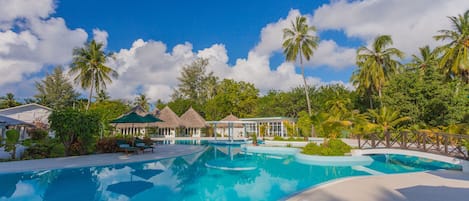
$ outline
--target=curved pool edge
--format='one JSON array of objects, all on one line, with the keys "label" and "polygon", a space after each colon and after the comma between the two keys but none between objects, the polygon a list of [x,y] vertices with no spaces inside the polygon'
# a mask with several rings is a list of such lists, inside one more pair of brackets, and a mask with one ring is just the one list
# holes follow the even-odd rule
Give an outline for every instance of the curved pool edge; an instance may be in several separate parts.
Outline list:
[{"label": "curved pool edge", "polygon": [[[134,154],[128,156],[122,153],[91,154],[91,155],[52,158],[28,160],[3,162],[0,163],[0,175],[6,174],[27,173],[55,170],[94,167],[111,166],[125,164],[142,163],[180,157],[191,155],[201,152],[206,151],[209,147],[198,145],[160,145],[155,147],[155,153],[145,153],[136,155]],[[167,152],[162,155],[158,152]],[[187,148],[182,150],[181,147]],[[167,151],[171,151],[168,155]],[[173,150],[169,149],[173,147]]]},{"label": "curved pool edge", "polygon": [[[372,186],[365,186],[364,188],[374,187],[378,186],[379,187],[386,186],[382,184],[394,179],[394,185],[400,188],[404,188],[409,187],[409,181],[417,182],[416,186],[417,185],[425,185],[427,184],[431,186],[438,185],[435,181],[442,183],[441,185],[448,184],[448,182],[453,182],[455,178],[440,175],[444,175],[457,174],[455,177],[462,182],[455,182],[459,183],[463,182],[469,189],[469,175],[460,171],[448,170],[441,169],[439,170],[431,170],[415,172],[396,173],[383,175],[371,175],[349,176],[341,178],[331,180],[320,183],[299,191],[295,192],[284,197],[279,200],[297,201],[314,200],[318,198],[310,196],[316,195],[319,190],[330,188],[334,188],[339,185],[349,182],[354,184],[348,184],[352,187],[360,186],[356,181],[365,180],[372,180]],[[429,182],[428,178],[423,180],[413,180],[403,179],[400,177],[405,177],[414,176],[422,179],[422,175],[433,177]],[[355,200],[360,201],[365,200],[360,198],[352,198],[342,199],[336,198],[333,200],[348,200],[353,201]],[[355,193],[362,194],[364,193],[352,189]],[[342,191],[337,191],[337,195],[341,195]],[[376,179],[378,178],[386,178],[384,179]],[[379,200],[378,198],[373,200]]]},{"label": "curved pool edge", "polygon": [[373,159],[368,156],[323,156],[302,154],[298,148],[280,147],[273,147],[251,146],[247,146],[243,149],[247,152],[254,153],[268,154],[289,155],[294,156],[296,161],[300,163],[308,165],[331,166],[351,166],[368,165],[372,163]]}]

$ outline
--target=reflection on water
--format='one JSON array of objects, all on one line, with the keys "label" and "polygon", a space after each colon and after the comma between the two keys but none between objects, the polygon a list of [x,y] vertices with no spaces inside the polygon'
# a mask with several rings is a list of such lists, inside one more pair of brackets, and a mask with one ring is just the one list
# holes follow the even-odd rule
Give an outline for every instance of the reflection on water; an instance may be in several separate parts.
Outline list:
[{"label": "reflection on water", "polygon": [[[138,163],[88,168],[55,170],[38,172],[27,174],[12,174],[0,175],[0,200],[63,200],[67,201],[76,200],[166,200],[278,200],[288,195],[316,184],[333,179],[343,177],[369,174],[363,171],[355,170],[351,167],[313,166],[298,163],[290,156],[280,156],[244,153],[239,147],[225,146],[212,146],[206,151],[186,156],[145,163]],[[223,165],[233,167],[251,165],[256,167],[245,171],[224,170],[205,166],[212,161],[223,161]],[[382,161],[378,158],[370,168],[374,166],[392,172],[397,166],[383,165],[387,161]]]}]

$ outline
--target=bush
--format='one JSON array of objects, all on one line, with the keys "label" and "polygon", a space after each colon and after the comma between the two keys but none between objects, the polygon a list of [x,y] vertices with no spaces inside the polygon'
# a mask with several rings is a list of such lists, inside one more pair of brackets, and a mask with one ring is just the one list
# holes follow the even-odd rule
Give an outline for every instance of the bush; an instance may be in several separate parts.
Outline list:
[{"label": "bush", "polygon": [[43,129],[37,128],[33,129],[30,129],[28,132],[28,133],[32,140],[38,141],[43,140],[48,136],[48,131]]},{"label": "bush", "polygon": [[320,154],[321,152],[321,147],[315,143],[313,142],[308,143],[304,148],[303,147],[302,153],[310,155],[322,155]]},{"label": "bush", "polygon": [[9,152],[11,152],[11,159],[13,159],[13,161],[16,157],[16,146],[19,141],[20,133],[18,130],[14,130],[14,129],[12,130],[7,130],[6,133],[5,150]]},{"label": "bush", "polygon": [[112,153],[117,152],[119,148],[117,145],[117,138],[112,137],[109,137],[105,138],[99,139],[96,145],[96,151],[99,153]]},{"label": "bush", "polygon": [[26,149],[23,155],[23,159],[36,159],[49,158],[51,155],[51,150],[53,149],[53,145],[46,143],[40,143],[32,145]]},{"label": "bush", "polygon": [[334,156],[342,156],[346,153],[350,153],[351,147],[339,139],[330,139],[326,141],[320,146],[314,143],[308,143],[303,149],[302,153],[310,155]]},{"label": "bush", "polygon": [[284,141],[284,139],[282,137],[278,136],[274,136],[273,140],[276,141]]}]

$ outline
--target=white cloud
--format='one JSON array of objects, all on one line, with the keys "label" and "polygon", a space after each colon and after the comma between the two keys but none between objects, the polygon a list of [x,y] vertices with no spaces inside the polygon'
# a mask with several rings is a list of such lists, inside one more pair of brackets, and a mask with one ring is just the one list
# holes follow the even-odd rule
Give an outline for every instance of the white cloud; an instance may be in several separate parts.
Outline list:
[{"label": "white cloud", "polygon": [[349,37],[357,37],[369,43],[374,38],[378,35],[386,34],[392,36],[395,47],[405,51],[409,56],[417,52],[418,48],[428,44],[435,47],[438,43],[431,37],[437,34],[437,30],[450,28],[450,23],[447,16],[453,16],[461,14],[469,8],[469,1],[465,0],[436,0],[432,1],[424,0],[369,0],[357,1],[335,0],[328,4],[325,4],[314,11],[314,15],[312,19],[313,24],[321,30],[333,29],[336,30],[341,30]]},{"label": "white cloud", "polygon": [[28,19],[46,18],[52,13],[54,12],[54,8],[55,6],[53,2],[55,0],[0,0],[0,30],[8,30],[14,25],[14,21],[21,18]]},{"label": "white cloud", "polygon": [[[47,18],[49,14],[53,12],[54,5],[52,1],[36,0],[28,1],[30,0],[16,1],[0,0],[0,10],[3,14],[0,18],[0,73],[3,77],[0,80],[0,91],[12,92],[16,94],[27,94],[23,92],[27,89],[29,97],[33,95],[32,87],[25,86],[24,83],[28,83],[33,84],[31,77],[40,72],[46,67],[50,65],[60,65],[66,64],[71,61],[73,48],[79,46],[83,45],[87,38],[87,33],[81,29],[76,29],[72,30],[67,27],[63,18]],[[19,29],[13,29],[14,24],[22,27]],[[18,19],[22,19],[22,21],[15,21]]]},{"label": "white cloud", "polygon": [[106,48],[107,46],[108,32],[107,32],[103,30],[97,29],[93,29],[93,38],[96,42],[101,43],[103,43],[103,47]]},{"label": "white cloud", "polygon": [[318,44],[318,48],[315,52],[313,57],[308,63],[313,66],[325,66],[340,69],[351,66],[355,64],[356,50],[353,48],[339,47],[334,40],[323,40]]}]

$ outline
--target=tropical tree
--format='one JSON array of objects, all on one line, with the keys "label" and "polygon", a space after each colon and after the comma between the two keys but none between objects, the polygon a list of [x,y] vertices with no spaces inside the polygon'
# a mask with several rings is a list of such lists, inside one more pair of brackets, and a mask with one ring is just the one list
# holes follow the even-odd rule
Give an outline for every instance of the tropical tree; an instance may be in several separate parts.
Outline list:
[{"label": "tropical tree", "polygon": [[110,100],[111,97],[109,95],[105,90],[101,89],[97,94],[97,96],[95,96],[96,103],[97,102],[102,102]]},{"label": "tropical tree", "polygon": [[431,50],[429,46],[428,45],[423,47],[419,48],[420,55],[412,55],[412,60],[409,64],[409,66],[413,69],[418,70],[423,73],[426,69],[431,68],[436,68],[438,65],[438,54],[439,50],[437,49]]},{"label": "tropical tree", "polygon": [[192,100],[199,105],[203,105],[210,99],[215,95],[215,90],[217,85],[218,77],[214,77],[213,72],[207,72],[206,68],[209,63],[208,59],[200,58],[183,67],[180,78],[178,76],[179,83],[178,87],[175,91],[173,95],[173,100],[179,98],[183,98]]},{"label": "tropical tree", "polygon": [[387,35],[382,35],[375,38],[375,39],[370,49],[364,46],[360,47],[357,51],[357,55],[356,60],[358,68],[353,73],[351,79],[352,82],[362,96],[368,96],[370,103],[370,108],[373,108],[372,96],[377,92],[381,99],[383,86],[392,74],[393,75],[398,72],[400,64],[397,60],[395,60],[396,57],[401,59],[404,57],[404,53],[395,48],[387,47],[393,44],[391,36]]},{"label": "tropical tree", "polygon": [[14,107],[22,104],[18,102],[17,102],[13,93],[7,93],[4,97],[0,97],[0,108],[5,108]]},{"label": "tropical tree", "polygon": [[399,112],[400,111],[394,110],[396,111],[391,111],[384,106],[379,109],[372,109],[368,110],[368,113],[370,118],[373,122],[374,125],[385,133],[389,130],[396,128],[396,126],[403,122],[410,120],[410,117],[400,117]]},{"label": "tropical tree", "polygon": [[73,86],[65,75],[61,66],[54,67],[53,74],[47,74],[44,80],[34,83],[38,93],[33,96],[38,100],[37,102],[39,103],[55,109],[62,109],[66,107],[72,107],[74,102],[77,100],[80,94],[74,90]]},{"label": "tropical tree", "polygon": [[450,41],[446,44],[441,47],[443,54],[440,61],[440,66],[448,77],[460,77],[467,83],[469,83],[469,9],[462,15],[448,17],[452,24],[452,30],[440,30],[439,32],[440,34],[433,37],[437,40]]},{"label": "tropical tree", "polygon": [[86,47],[78,48],[74,49],[73,54],[73,61],[71,65],[70,74],[74,76],[75,83],[80,84],[83,89],[89,89],[88,104],[87,102],[86,111],[90,107],[93,91],[97,92],[102,89],[105,89],[107,84],[112,82],[112,78],[117,78],[118,74],[115,70],[105,65],[106,60],[108,56],[103,52],[103,43],[98,43],[94,40],[84,45]]},{"label": "tropical tree", "polygon": [[302,16],[298,16],[294,22],[292,21],[291,27],[283,29],[283,38],[284,40],[282,46],[284,50],[283,51],[287,61],[291,61],[296,62],[298,57],[301,68],[304,85],[304,90],[306,97],[308,109],[308,113],[311,117],[311,104],[309,95],[308,90],[308,84],[307,86],[304,70],[304,66],[303,59],[309,61],[313,54],[313,49],[317,49],[319,38],[313,34],[316,30],[314,26],[309,26],[306,21],[306,17]]},{"label": "tropical tree", "polygon": [[134,105],[139,106],[143,108],[147,111],[148,111],[150,107],[149,100],[150,102],[150,98],[149,97],[142,93],[140,93],[135,99]]}]

